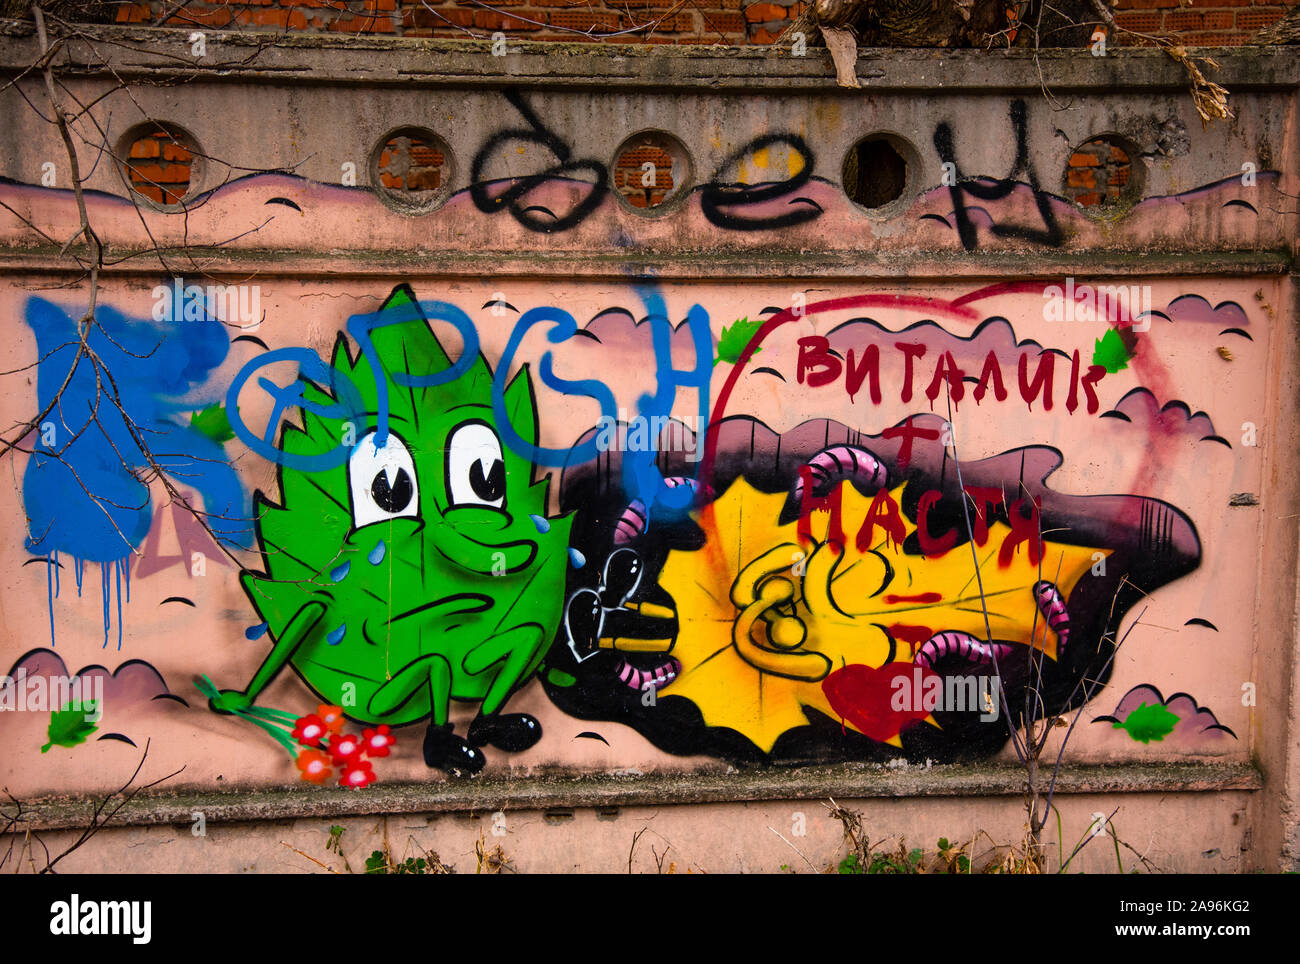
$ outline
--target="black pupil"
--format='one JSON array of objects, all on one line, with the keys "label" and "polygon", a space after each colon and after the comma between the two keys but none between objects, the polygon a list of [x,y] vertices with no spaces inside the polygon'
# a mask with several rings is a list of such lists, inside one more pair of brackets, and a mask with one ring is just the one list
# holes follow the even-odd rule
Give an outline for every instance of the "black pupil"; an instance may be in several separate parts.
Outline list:
[{"label": "black pupil", "polygon": [[471,465],[469,472],[469,481],[474,494],[480,499],[486,502],[492,502],[501,498],[505,491],[505,469],[502,461],[498,459],[494,461],[485,476],[483,465],[483,460],[478,460]]},{"label": "black pupil", "polygon": [[384,468],[377,473],[372,483],[371,492],[376,504],[388,513],[399,513],[408,506],[413,496],[413,486],[410,478],[405,469],[398,469],[395,481],[390,484],[388,476],[388,469]]}]

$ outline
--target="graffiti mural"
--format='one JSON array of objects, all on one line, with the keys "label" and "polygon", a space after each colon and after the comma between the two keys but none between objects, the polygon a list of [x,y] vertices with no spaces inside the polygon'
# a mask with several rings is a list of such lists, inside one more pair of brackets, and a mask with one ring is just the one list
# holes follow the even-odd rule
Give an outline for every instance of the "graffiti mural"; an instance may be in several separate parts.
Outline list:
[{"label": "graffiti mural", "polygon": [[[1080,679],[1107,679],[1118,625],[1140,597],[1196,567],[1201,549],[1191,520],[1174,505],[1138,496],[1068,496],[1045,484],[1062,463],[1059,451],[1034,445],[961,466],[943,440],[946,421],[926,414],[872,438],[825,419],[809,422],[781,435],[749,417],[730,417],[721,426],[708,496],[687,519],[646,523],[634,508],[630,523],[616,465],[584,466],[565,474],[564,503],[576,508],[575,540],[588,556],[612,550],[600,583],[573,594],[568,615],[571,687],[547,686],[554,700],[571,712],[623,719],[672,752],[708,751],[740,759],[891,758],[900,750],[922,759],[950,759],[992,752],[1006,739],[1006,729],[985,725],[1001,710],[991,680],[998,677],[1015,714],[1024,708],[1025,689],[1032,684],[1054,712],[1069,706]],[[931,711],[902,695],[913,690],[951,693],[983,674],[961,707]],[[647,706],[641,695],[652,686],[657,698]],[[1029,659],[1035,650],[1049,657],[1039,665]]]},{"label": "graffiti mural", "polygon": [[[548,244],[599,251],[635,247],[600,161],[532,97],[508,92],[506,125],[475,142],[466,185],[424,220],[401,222],[365,188],[323,186],[278,173],[249,177],[212,191],[204,218],[273,217],[269,238],[324,237],[361,211],[379,243],[397,251],[415,224],[442,241],[474,230],[529,252],[528,269],[446,277],[435,266],[305,279],[272,274],[249,318],[214,310],[212,294],[169,276],[111,284],[83,346],[74,299],[6,288],[6,304],[25,321],[15,356],[34,373],[28,395],[6,403],[44,413],[20,448],[5,568],[29,605],[7,617],[0,716],[26,770],[75,776],[85,760],[149,746],[196,785],[334,783],[347,787],[558,767],[641,772],[690,766],[996,759],[1025,719],[1082,709],[1081,752],[1097,760],[1242,753],[1248,704],[1236,700],[1251,657],[1229,641],[1246,633],[1257,522],[1226,516],[1262,490],[1252,418],[1267,404],[1266,387],[1241,374],[1269,356],[1269,294],[1251,280],[1026,278],[886,280],[546,275]],[[699,182],[648,227],[756,256],[776,239],[802,249],[857,223],[810,133],[754,131],[718,147]],[[901,257],[919,243],[951,255],[985,248],[1020,253],[1085,245],[1105,232],[1048,188],[1030,149],[1024,103],[998,114],[1010,122],[1004,177],[974,176],[958,163],[970,146],[955,121],[932,130],[934,153],[957,177],[927,189],[902,213],[914,240],[885,239]],[[1132,218],[1172,209],[1247,218],[1241,189],[1226,181],[1134,205]],[[122,199],[91,195],[94,218],[126,220]],[[5,183],[15,206],[60,193]],[[544,154],[555,163],[518,174]]]}]

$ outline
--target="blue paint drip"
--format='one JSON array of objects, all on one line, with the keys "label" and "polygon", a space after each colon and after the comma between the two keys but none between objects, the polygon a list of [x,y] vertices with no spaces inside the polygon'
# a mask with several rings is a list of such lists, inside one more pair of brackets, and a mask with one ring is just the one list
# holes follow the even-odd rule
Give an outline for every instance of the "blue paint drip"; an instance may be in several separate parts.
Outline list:
[{"label": "blue paint drip", "polygon": [[569,557],[574,567],[580,569],[584,567],[586,563],[585,557],[578,549],[570,547],[569,552]]},{"label": "blue paint drip", "polygon": [[327,643],[332,646],[338,644],[343,638],[346,632],[347,626],[345,622],[336,629],[328,634],[326,638]]},{"label": "blue paint drip", "polygon": [[548,533],[551,527],[549,521],[544,517],[537,515],[530,515],[530,519],[534,524],[538,532],[542,534]]},{"label": "blue paint drip", "polygon": [[330,571],[330,579],[336,583],[340,582],[347,577],[350,570],[351,562],[347,561]]},{"label": "blue paint drip", "polygon": [[84,572],[84,561],[79,557],[74,557],[74,575],[77,587],[78,597],[81,598],[82,594],[82,588]]},{"label": "blue paint drip", "polygon": [[104,637],[102,648],[107,648],[108,634],[111,622],[110,611],[110,596],[108,572],[108,563],[100,562],[101,576],[101,595],[103,619]]},{"label": "blue paint drip", "polygon": [[368,561],[373,565],[379,565],[385,557],[386,551],[386,546],[383,540],[379,540],[367,556]]},{"label": "blue paint drip", "polygon": [[58,599],[60,586],[59,579],[59,575],[60,563],[57,549],[53,550],[54,574],[54,597]]},{"label": "blue paint drip", "polygon": [[259,624],[247,627],[244,632],[246,639],[253,641],[262,637],[268,631],[268,622],[263,622]]},{"label": "blue paint drip", "polygon": [[116,583],[117,616],[118,626],[118,651],[121,651],[123,632],[122,603],[122,569],[127,565],[127,559],[115,560],[113,564],[115,573]]},{"label": "blue paint drip", "polygon": [[53,648],[55,635],[54,628],[53,601],[55,597],[55,592],[52,571],[57,562],[53,562],[54,558],[54,553],[46,555],[47,565],[47,592],[49,607],[50,633],[51,645]]}]

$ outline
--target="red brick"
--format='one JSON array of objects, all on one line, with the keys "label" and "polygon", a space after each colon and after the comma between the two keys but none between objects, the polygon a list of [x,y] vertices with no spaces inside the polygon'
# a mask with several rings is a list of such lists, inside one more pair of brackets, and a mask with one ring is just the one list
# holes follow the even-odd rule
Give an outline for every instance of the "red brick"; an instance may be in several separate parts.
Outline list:
[{"label": "red brick", "polygon": [[1236,46],[1244,44],[1247,40],[1249,35],[1240,33],[1221,33],[1199,32],[1195,33],[1182,34],[1179,38],[1180,42],[1189,47]]},{"label": "red brick", "polygon": [[148,4],[137,3],[120,7],[117,12],[116,23],[137,23],[146,22],[153,18]]},{"label": "red brick", "polygon": [[193,157],[191,152],[185,145],[169,141],[165,141],[161,143],[161,155],[163,160],[170,161],[177,161],[185,163],[192,163]]},{"label": "red brick", "polygon": [[396,29],[389,15],[380,15],[359,13],[350,17],[344,16],[331,22],[328,27],[329,31],[348,32],[364,34],[395,33]]},{"label": "red brick", "polygon": [[269,9],[265,10],[240,10],[238,19],[242,23],[252,23],[262,26],[269,26],[283,28],[287,26],[289,11],[283,10]]},{"label": "red brick", "polygon": [[704,23],[705,29],[731,33],[743,34],[746,29],[746,23],[744,17],[739,13],[726,13],[700,12]]},{"label": "red brick", "polygon": [[599,11],[572,9],[574,10],[556,10],[551,13],[549,19],[551,25],[555,27],[561,27],[573,30],[602,32],[617,29],[618,18],[615,14]]},{"label": "red brick", "polygon": [[1152,12],[1125,12],[1117,13],[1115,18],[1118,26],[1131,30],[1144,33],[1150,33],[1158,31],[1161,26],[1162,14],[1157,11]]},{"label": "red brick", "polygon": [[150,183],[162,185],[175,184],[188,184],[190,177],[191,167],[187,164],[170,164],[165,166],[155,163],[133,163],[130,167],[130,177],[133,183]]},{"label": "red brick", "polygon": [[1140,10],[1170,8],[1177,8],[1181,6],[1179,0],[1127,0],[1120,9],[1129,10]]},{"label": "red brick", "polygon": [[467,27],[473,25],[474,11],[467,9],[450,7],[446,8],[433,7],[433,9],[417,8],[402,11],[402,24],[404,28],[411,27],[436,28],[452,25]]},{"label": "red brick", "polygon": [[1285,8],[1275,8],[1271,9],[1255,9],[1244,11],[1239,11],[1236,16],[1236,25],[1238,29],[1253,31],[1273,23],[1280,19],[1285,13]]},{"label": "red brick", "polygon": [[232,12],[224,7],[209,10],[195,9],[184,9],[166,19],[165,24],[172,26],[200,26],[221,27],[229,25],[233,18]]},{"label": "red brick", "polygon": [[668,33],[679,32],[698,32],[699,28],[693,16],[688,13],[681,13],[676,15],[652,22],[656,23],[654,30],[658,32]]},{"label": "red brick", "polygon": [[1091,167],[1100,166],[1100,161],[1094,154],[1080,152],[1076,152],[1069,158],[1069,167]]},{"label": "red brick", "polygon": [[744,18],[751,23],[765,23],[787,19],[787,9],[771,2],[751,3],[744,8]]},{"label": "red brick", "polygon": [[1165,29],[1178,31],[1197,30],[1203,27],[1203,16],[1200,12],[1182,11],[1166,13],[1164,23]]},{"label": "red brick", "polygon": [[481,29],[495,31],[529,31],[541,29],[539,24],[531,23],[519,18],[506,16],[492,11],[478,9],[474,11],[473,25]]},{"label": "red brick", "polygon": [[529,41],[553,41],[576,42],[600,42],[600,38],[581,33],[560,33],[543,32],[529,37]]},{"label": "red brick", "polygon": [[128,157],[144,159],[161,157],[161,146],[157,138],[151,137],[144,137],[131,144]]},{"label": "red brick", "polygon": [[1231,29],[1234,25],[1234,15],[1233,11],[1209,11],[1204,14],[1204,25],[1206,29]]}]

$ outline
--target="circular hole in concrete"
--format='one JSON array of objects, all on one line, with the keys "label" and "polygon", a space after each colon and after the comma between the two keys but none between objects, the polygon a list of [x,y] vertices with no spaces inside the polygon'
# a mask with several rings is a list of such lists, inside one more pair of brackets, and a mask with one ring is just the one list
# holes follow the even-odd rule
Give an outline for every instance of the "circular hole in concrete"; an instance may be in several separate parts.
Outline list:
[{"label": "circular hole in concrete", "polygon": [[196,142],[188,132],[176,125],[162,122],[152,121],[129,130],[123,138],[119,151],[126,179],[133,193],[161,207],[178,205],[193,195],[197,186],[200,160]]},{"label": "circular hole in concrete", "polygon": [[1142,181],[1144,173],[1136,145],[1126,139],[1114,134],[1106,134],[1093,137],[1073,150],[1067,162],[1065,173],[1064,195],[1079,207],[1099,213],[1125,208],[1142,197]]},{"label": "circular hole in concrete", "polygon": [[439,206],[448,195],[453,173],[451,152],[444,141],[430,130],[416,127],[404,127],[393,131],[379,141],[371,157],[371,181],[381,198],[391,206],[405,213],[424,213]]},{"label": "circular hole in concrete", "polygon": [[845,158],[842,169],[842,179],[845,192],[853,202],[875,213],[890,207],[904,197],[916,166],[915,152],[906,141],[892,134],[876,133],[860,139],[849,151]]},{"label": "circular hole in concrete", "polygon": [[624,205],[642,214],[661,213],[684,195],[691,181],[691,166],[689,156],[683,144],[673,135],[657,130],[646,130],[629,136],[618,148],[611,168],[615,193]]}]

